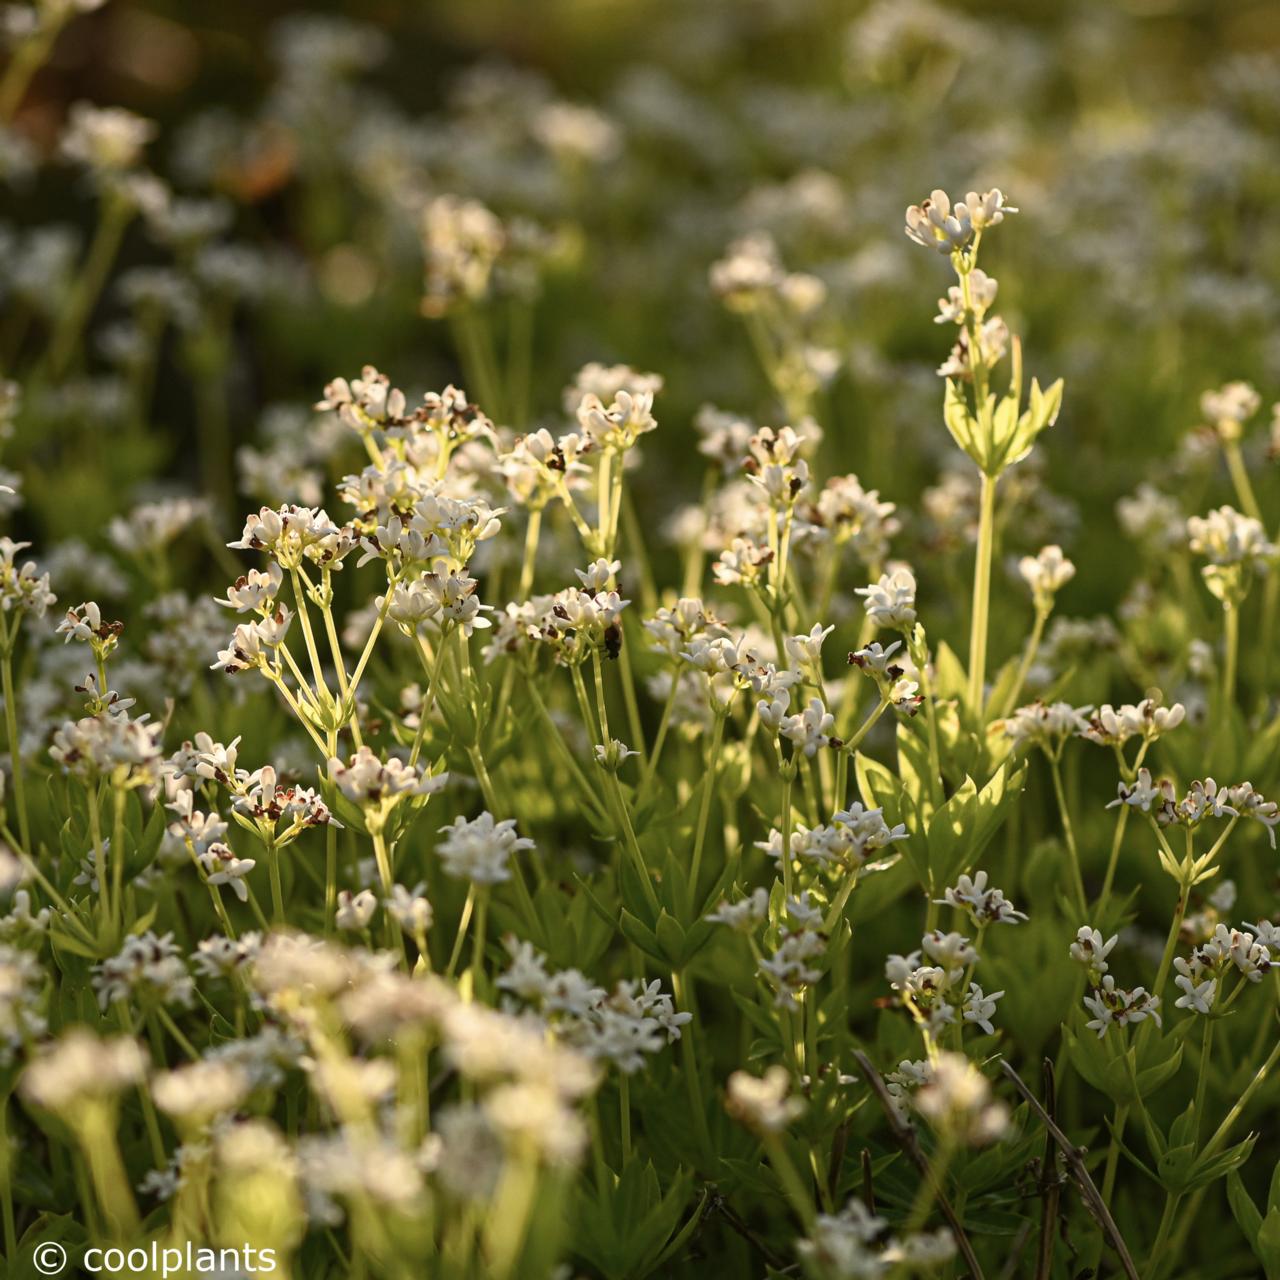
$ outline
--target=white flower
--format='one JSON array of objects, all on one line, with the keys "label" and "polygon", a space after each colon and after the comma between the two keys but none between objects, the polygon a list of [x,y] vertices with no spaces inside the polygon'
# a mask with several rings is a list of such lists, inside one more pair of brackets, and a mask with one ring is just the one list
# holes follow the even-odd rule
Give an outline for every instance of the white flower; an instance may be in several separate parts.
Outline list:
[{"label": "white flower", "polygon": [[963,1019],[976,1025],[988,1035],[994,1034],[994,1028],[991,1019],[995,1012],[997,1001],[1004,995],[1004,991],[997,991],[986,995],[978,984],[971,983],[963,1005]]},{"label": "white flower", "polygon": [[954,1134],[964,1142],[977,1145],[997,1140],[1007,1129],[1009,1117],[1005,1105],[992,1097],[989,1082],[962,1053],[940,1052],[931,1067],[927,1077],[912,1097],[915,1109],[942,1130]]},{"label": "white flower", "polygon": [[834,626],[823,627],[816,623],[808,635],[798,635],[787,637],[784,643],[787,654],[796,665],[807,663],[815,665],[820,664],[822,647],[826,638],[834,630]]},{"label": "white flower", "polygon": [[1108,971],[1107,957],[1118,942],[1118,934],[1104,941],[1100,931],[1087,926],[1081,926],[1078,930],[1075,940],[1069,948],[1071,958],[1086,968],[1094,977],[1099,977]]},{"label": "white flower", "polygon": [[1160,997],[1147,993],[1143,986],[1128,990],[1116,987],[1114,976],[1107,973],[1091,994],[1084,995],[1084,1005],[1093,1016],[1085,1025],[1095,1031],[1100,1039],[1104,1037],[1112,1024],[1122,1027],[1151,1018],[1161,1026]]},{"label": "white flower", "polygon": [[1061,546],[1047,545],[1035,557],[1025,556],[1019,562],[1019,573],[1031,590],[1036,609],[1041,612],[1047,612],[1052,606],[1056,593],[1075,576],[1076,569],[1073,563],[1062,554]]},{"label": "white flower", "polygon": [[916,620],[916,580],[909,569],[901,567],[888,574],[882,575],[876,584],[856,589],[856,594],[864,597],[864,608],[868,618],[876,627],[903,630],[911,628]]},{"label": "white flower", "polygon": [[216,602],[241,613],[256,612],[268,613],[272,611],[271,606],[283,583],[283,571],[278,563],[272,562],[266,571],[252,569],[237,579],[228,590],[226,597]]},{"label": "white flower", "polygon": [[345,931],[358,931],[367,927],[372,918],[377,906],[377,900],[373,892],[365,888],[354,894],[348,890],[338,891],[335,923],[338,928]]},{"label": "white flower", "polygon": [[49,606],[56,603],[56,597],[50,589],[49,573],[39,574],[33,561],[28,561],[20,567],[15,564],[14,558],[17,552],[30,547],[29,543],[14,541],[6,536],[0,538],[0,608],[5,612],[28,612],[39,618],[43,618]]},{"label": "white flower", "polygon": [[345,764],[335,757],[328,761],[328,774],[344,796],[361,807],[386,812],[403,798],[430,795],[440,790],[448,780],[448,774],[433,776],[394,757],[383,760],[367,746],[361,746]]},{"label": "white flower", "polygon": [[74,1025],[55,1043],[34,1059],[22,1077],[21,1089],[29,1100],[43,1108],[56,1111],[88,1100],[109,1098],[142,1079],[148,1061],[136,1040],[124,1037],[102,1039],[80,1025]]},{"label": "white flower", "polygon": [[1105,704],[1091,715],[1088,726],[1078,735],[1099,745],[1122,746],[1132,737],[1141,736],[1150,742],[1181,724],[1186,717],[1186,707],[1181,703],[1176,702],[1167,707],[1161,706],[1157,698],[1150,697],[1137,704],[1125,704],[1117,709],[1110,704]]},{"label": "white flower", "polygon": [[1085,734],[1091,726],[1088,718],[1091,708],[1087,706],[1076,708],[1065,702],[1046,704],[1038,701],[1018,709],[1000,724],[1004,732],[1016,745],[1028,744],[1054,748],[1068,736]]},{"label": "white flower", "polygon": [[246,1073],[233,1062],[214,1059],[201,1059],[158,1074],[151,1081],[151,1095],[159,1109],[174,1117],[206,1123],[218,1115],[235,1110],[249,1093],[251,1082]]},{"label": "white flower", "polygon": [[722,900],[716,909],[705,917],[708,921],[722,923],[739,932],[750,933],[768,917],[769,895],[767,890],[761,887],[755,889],[751,894],[735,903],[731,903],[727,900]]},{"label": "white flower", "polygon": [[939,930],[933,930],[922,937],[922,949],[928,957],[947,970],[962,970],[966,967],[977,962],[979,955],[966,936],[953,932],[944,933]]},{"label": "white flower", "polygon": [[987,873],[979,869],[972,878],[967,875],[959,876],[956,885],[947,889],[939,902],[966,910],[977,927],[992,923],[1005,923],[1014,924],[1027,918],[1026,914],[1016,910],[999,889],[987,887]]},{"label": "white flower", "polygon": [[865,672],[875,675],[896,677],[901,674],[901,669],[893,664],[893,655],[902,646],[902,641],[895,641],[885,648],[878,642],[874,642],[867,646],[849,654],[848,661]]},{"label": "white flower", "polygon": [[1217,994],[1218,981],[1216,977],[1202,978],[1188,961],[1178,956],[1173,962],[1178,975],[1174,979],[1175,984],[1184,994],[1177,998],[1174,1003],[1177,1008],[1189,1009],[1205,1016],[1212,1010]]},{"label": "white flower", "polygon": [[786,1067],[776,1064],[767,1069],[763,1077],[755,1077],[744,1071],[736,1071],[728,1078],[726,1094],[726,1107],[731,1115],[753,1131],[766,1135],[779,1134],[804,1111],[804,1104],[801,1099],[789,1096],[791,1081]]},{"label": "white flower", "polygon": [[1253,386],[1244,381],[1233,381],[1216,390],[1207,391],[1201,396],[1200,407],[1207,420],[1224,440],[1236,440],[1240,438],[1242,425],[1253,417],[1261,406],[1261,397]]},{"label": "white flower", "polygon": [[118,953],[93,967],[93,985],[103,1011],[113,1002],[137,1000],[145,1004],[149,1000],[182,1008],[189,1007],[194,999],[195,988],[184,959],[171,934],[158,935],[149,930],[125,939]]},{"label": "white flower", "polygon": [[411,890],[400,884],[393,885],[390,898],[383,902],[384,907],[405,933],[414,938],[422,938],[431,927],[434,919],[433,907],[424,894],[425,885],[420,883]]},{"label": "white flower", "polygon": [[117,174],[133,168],[140,161],[143,147],[156,136],[156,124],[121,108],[96,106],[90,102],[79,101],[72,104],[69,110],[67,127],[61,139],[60,148],[64,157],[104,174]]},{"label": "white flower", "polygon": [[779,730],[781,735],[787,738],[808,757],[812,758],[820,748],[839,745],[840,739],[832,737],[835,721],[834,715],[828,712],[821,699],[815,696],[801,713],[785,717],[780,724]]},{"label": "white flower", "polygon": [[628,748],[626,744],[620,740],[615,738],[604,744],[595,744],[594,749],[594,756],[597,764],[615,773],[623,762],[628,758],[640,755],[638,751]]},{"label": "white flower", "polygon": [[243,880],[256,865],[255,859],[239,859],[226,843],[216,842],[209,845],[198,854],[200,862],[206,873],[206,883],[212,886],[229,885],[242,903],[248,900],[248,887]]},{"label": "white flower", "polygon": [[535,847],[532,840],[517,836],[514,819],[495,820],[489,811],[483,811],[477,818],[468,820],[460,816],[452,823],[440,829],[446,836],[436,847],[447,874],[483,885],[505,882],[511,878],[510,859],[514,853]]},{"label": "white flower", "polygon": [[907,208],[905,230],[908,237],[917,244],[944,253],[949,253],[967,246],[972,239],[974,229],[969,211],[964,204],[957,204],[953,213],[950,197],[940,189],[934,189],[929,197],[917,205]]},{"label": "white flower", "polygon": [[1239,512],[1229,505],[1225,505],[1203,517],[1192,516],[1187,521],[1187,530],[1191,552],[1205,556],[1212,566],[1258,565],[1275,554],[1276,548],[1268,539],[1263,525],[1257,519]]},{"label": "white flower", "polygon": [[586,570],[575,570],[575,574],[579,579],[586,591],[594,594],[607,588],[608,584],[621,570],[621,562],[599,558],[588,566]]}]

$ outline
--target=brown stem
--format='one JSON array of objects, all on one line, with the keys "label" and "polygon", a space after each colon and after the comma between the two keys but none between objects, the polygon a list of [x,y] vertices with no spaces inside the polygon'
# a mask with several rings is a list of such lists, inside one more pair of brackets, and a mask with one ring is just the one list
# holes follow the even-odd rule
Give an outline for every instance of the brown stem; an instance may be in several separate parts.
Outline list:
[{"label": "brown stem", "polygon": [[[1056,1150],[1052,1134],[1047,1132],[1039,1185],[1043,1203],[1043,1210],[1037,1260],[1036,1280],[1050,1280],[1055,1237],[1058,1225],[1061,1185],[1057,1172]],[[1056,1113],[1056,1089],[1053,1062],[1045,1057],[1043,1064],[1045,1108],[1050,1117]]]},{"label": "brown stem", "polygon": [[[855,1051],[853,1056],[881,1106],[896,1142],[924,1179],[931,1178],[930,1163],[920,1146],[915,1132],[902,1123],[894,1107],[893,1101],[878,1072],[862,1051]],[[957,1248],[973,1280],[983,1280],[983,1272],[961,1222],[946,1196],[942,1185],[934,1187],[935,1200],[950,1228]]]},{"label": "brown stem", "polygon": [[1058,1146],[1090,1212],[1102,1228],[1117,1256],[1128,1280],[1141,1280],[1121,1233],[1090,1176],[1082,1155],[1007,1061],[1001,1059],[1001,1068],[1030,1107],[1038,1116]]}]

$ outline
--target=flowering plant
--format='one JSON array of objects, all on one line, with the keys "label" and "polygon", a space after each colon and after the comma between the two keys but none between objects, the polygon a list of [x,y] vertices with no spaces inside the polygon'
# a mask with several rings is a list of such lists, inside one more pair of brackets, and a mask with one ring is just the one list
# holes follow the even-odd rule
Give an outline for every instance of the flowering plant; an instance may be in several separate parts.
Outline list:
[{"label": "flowering plant", "polygon": [[[877,209],[851,262],[850,192],[810,171],[760,191],[720,227],[727,249],[671,244],[698,266],[711,383],[748,411],[696,404],[703,379],[670,342],[671,374],[570,359],[585,330],[558,308],[566,279],[602,281],[599,248],[640,236],[650,197],[626,187],[681,105],[636,79],[609,112],[475,75],[423,142],[407,122],[366,110],[354,85],[391,53],[376,29],[317,21],[284,28],[280,90],[239,143],[206,120],[181,142],[171,185],[146,168],[158,127],[127,109],[71,104],[48,162],[74,166],[97,223],[84,257],[15,231],[13,324],[1,323],[0,668],[6,762],[0,786],[0,1231],[13,1276],[45,1245],[269,1250],[286,1274],[541,1280],[572,1275],[877,1277],[1280,1274],[1280,1183],[1273,1168],[1280,967],[1276,887],[1278,500],[1253,385],[1196,366],[1200,426],[1174,459],[1146,446],[1144,477],[1081,481],[1070,464],[1101,408],[1080,346],[1105,319],[1105,291],[1045,315],[1025,242],[1078,251],[1052,198],[1011,161],[1027,196],[935,190],[898,220]],[[851,82],[892,80],[899,52],[944,67],[986,27],[916,3],[872,6],[848,28]],[[21,109],[60,32],[99,0],[41,0],[6,25],[12,49],[0,86],[0,176],[42,165]],[[895,334],[846,303],[885,272],[937,375],[904,360],[902,382],[928,395],[887,421]],[[247,248],[257,186],[279,180],[314,200],[299,264]],[[270,355],[314,305],[362,316],[339,344],[313,332],[296,368]],[[195,397],[193,457],[163,458],[170,375]],[[237,418],[253,355],[288,396],[256,429]],[[198,496],[142,488],[126,503],[117,467],[198,478]],[[614,299],[596,345],[650,350]],[[304,145],[347,124],[368,127],[342,165]],[[619,296],[647,297],[646,267],[618,257]],[[88,410],[117,427],[120,458],[84,436]],[[1134,342],[1154,380],[1173,357]],[[144,240],[166,265],[124,265]],[[1197,1238],[1217,1213],[1225,1243]]]}]

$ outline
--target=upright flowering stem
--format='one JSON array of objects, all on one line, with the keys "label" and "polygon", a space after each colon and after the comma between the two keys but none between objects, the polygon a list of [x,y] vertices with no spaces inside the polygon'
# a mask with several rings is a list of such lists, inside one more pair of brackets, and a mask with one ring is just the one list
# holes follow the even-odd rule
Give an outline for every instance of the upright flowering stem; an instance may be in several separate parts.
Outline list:
[{"label": "upright flowering stem", "polygon": [[105,846],[101,830],[101,822],[98,807],[97,787],[87,787],[88,814],[90,827],[90,836],[93,847],[94,875],[98,882],[100,934],[106,936],[112,919],[111,902]]},{"label": "upright flowering stem", "polygon": [[[12,53],[0,84],[0,123],[7,123],[13,118],[22,102],[32,78],[47,59],[66,19],[53,16],[57,11],[51,6],[46,6],[41,12],[40,27],[35,33],[20,41]],[[67,16],[72,11],[68,5]]]},{"label": "upright flowering stem", "polygon": [[1249,517],[1262,522],[1264,517],[1251,483],[1238,439],[1223,440],[1223,450],[1229,473],[1242,509]]},{"label": "upright flowering stem", "polygon": [[468,385],[474,384],[478,388],[481,402],[486,412],[496,420],[502,417],[498,393],[499,379],[492,347],[492,340],[487,320],[474,304],[468,303],[451,312],[455,336],[462,354]]},{"label": "upright flowering stem", "polygon": [[[1232,1127],[1242,1113],[1255,1092],[1265,1081],[1280,1055],[1280,1042],[1277,1043],[1268,1058],[1263,1064],[1202,1151],[1199,1158],[1206,1161],[1216,1155],[1226,1140]],[[1201,1187],[1195,1193],[1187,1209],[1181,1216],[1177,1227],[1172,1231],[1168,1249],[1161,1249],[1161,1238],[1157,1236],[1157,1253],[1175,1258],[1179,1256],[1196,1217],[1208,1187]],[[1262,1025],[1269,1026],[1269,1020],[1264,1020]],[[1157,1261],[1154,1253],[1152,1261]],[[1153,1270],[1152,1275],[1159,1274]]]},{"label": "upright flowering stem", "polygon": [[124,925],[123,910],[125,856],[124,835],[125,831],[124,814],[126,793],[123,787],[113,786],[113,824],[111,844],[112,862],[112,890],[111,899],[113,912],[112,919],[114,937],[122,936]]},{"label": "upright flowering stem", "polygon": [[13,671],[12,636],[0,654],[0,675],[5,705],[6,731],[10,756],[13,790],[18,819],[19,834],[24,853],[31,854],[29,821],[25,790],[25,779],[20,747],[17,716],[17,703]]},{"label": "upright flowering stem", "polygon": [[1224,603],[1224,656],[1222,693],[1224,710],[1232,706],[1235,701],[1239,643],[1239,608],[1232,603]]},{"label": "upright flowering stem", "polygon": [[695,908],[698,882],[712,798],[714,793],[716,777],[727,712],[716,707],[712,735],[707,758],[687,889],[687,905],[690,912]]},{"label": "upright flowering stem", "polygon": [[673,672],[670,690],[666,699],[653,747],[646,760],[637,797],[637,805],[642,805],[652,784],[669,729],[672,716],[681,691],[678,673]]},{"label": "upright flowering stem", "polygon": [[1024,683],[1038,652],[1044,628],[1050,613],[1048,609],[1036,608],[1032,630],[1024,648],[1016,673],[1013,685],[997,714],[1001,716],[1008,716],[1018,705]]},{"label": "upright flowering stem", "polygon": [[[1165,985],[1175,952],[1188,902],[1188,889],[1180,885],[1178,899],[1153,990],[1155,995],[1162,997]],[[1149,1025],[1154,1025],[1149,1021]]]},{"label": "upright flowering stem", "polygon": [[477,889],[475,900],[474,925],[472,933],[472,955],[470,971],[472,997],[477,998],[484,976],[484,952],[486,936],[489,890],[487,885],[480,885]]},{"label": "upright flowering stem", "polygon": [[1072,867],[1077,900],[1082,917],[1087,913],[1087,898],[1083,878],[1078,847],[1062,780],[1059,761],[1056,753],[1048,752],[1047,756],[1049,761],[1055,794],[1062,822],[1064,835]]},{"label": "upright flowering stem", "polygon": [[80,337],[116,258],[126,229],[133,215],[133,206],[122,196],[107,194],[104,199],[93,241],[63,310],[59,316],[50,342],[47,358],[47,373],[56,380],[65,370],[78,345]]},{"label": "upright flowering stem", "polygon": [[1111,1125],[1111,1141],[1108,1148],[1101,1191],[1103,1202],[1109,1207],[1112,1195],[1119,1162],[1121,1146],[1130,1108],[1127,1104],[1117,1103]]},{"label": "upright flowering stem", "polygon": [[781,856],[784,891],[784,897],[789,900],[792,895],[792,860],[790,854],[791,816],[792,803],[791,799],[794,774],[794,763],[779,761],[782,773],[781,824]]},{"label": "upright flowering stem", "polygon": [[274,839],[264,834],[263,840],[268,862],[272,899],[273,924],[279,926],[285,923],[285,912],[281,878],[279,850]]},{"label": "upright flowering stem", "polygon": [[468,926],[474,910],[477,893],[476,883],[472,882],[463,906],[455,939],[444,977],[450,980],[455,972],[461,955]]},{"label": "upright flowering stem", "polygon": [[996,480],[983,471],[981,481],[979,523],[975,562],[970,639],[968,697],[970,707],[981,720],[985,682],[987,641],[989,622],[991,565],[993,554]]},{"label": "upright flowering stem", "polygon": [[517,599],[522,602],[528,599],[533,587],[543,510],[539,507],[530,510],[527,525]]},{"label": "upright flowering stem", "polygon": [[323,672],[310,618],[308,601],[299,571],[296,567],[291,570],[291,575],[297,607],[317,693],[323,692],[326,698],[331,697]]},{"label": "upright flowering stem", "polygon": [[686,987],[683,971],[672,970],[672,989],[678,1011],[693,1013],[693,1019],[682,1027],[681,1041],[684,1075],[697,1138],[704,1153],[711,1159],[714,1153],[704,1107],[695,1041],[697,1021],[697,1015],[691,1004],[691,993]]},{"label": "upright flowering stem", "polygon": [[816,1211],[811,1197],[785,1146],[783,1138],[777,1134],[766,1134],[763,1140],[767,1154],[787,1198],[806,1231],[811,1229],[816,1218]]}]

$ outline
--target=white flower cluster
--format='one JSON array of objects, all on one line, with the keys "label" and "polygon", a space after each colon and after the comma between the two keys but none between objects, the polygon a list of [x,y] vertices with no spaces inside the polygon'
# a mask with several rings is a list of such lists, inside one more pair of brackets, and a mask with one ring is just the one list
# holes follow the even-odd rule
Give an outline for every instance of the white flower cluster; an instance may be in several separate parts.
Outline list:
[{"label": "white flower cluster", "polygon": [[784,903],[785,922],[780,930],[777,945],[770,955],[759,960],[758,971],[773,988],[775,1006],[785,1009],[796,1009],[807,988],[821,981],[823,970],[817,967],[826,953],[826,939],[822,931],[823,911],[811,901],[806,891]]},{"label": "white flower cluster", "polygon": [[1167,707],[1161,705],[1157,697],[1148,697],[1137,704],[1124,704],[1118,708],[1105,704],[1090,715],[1088,726],[1078,735],[1095,744],[1122,747],[1132,738],[1137,737],[1146,742],[1151,742],[1182,724],[1186,717],[1186,708],[1182,703],[1176,702]]},{"label": "white flower cluster", "polygon": [[910,1273],[939,1266],[955,1256],[956,1246],[950,1231],[944,1227],[933,1231],[910,1231],[902,1235],[893,1234],[888,1221],[867,1208],[861,1200],[851,1199],[839,1213],[818,1215],[808,1236],[797,1242],[797,1251],[818,1274],[848,1280],[887,1277],[904,1268]]},{"label": "white flower cluster", "polygon": [[1160,826],[1181,825],[1192,829],[1209,818],[1237,818],[1257,821],[1265,827],[1272,847],[1276,846],[1275,828],[1280,824],[1280,805],[1273,801],[1268,801],[1246,781],[1230,787],[1220,787],[1213,778],[1193,781],[1185,793],[1179,797],[1172,781],[1166,777],[1155,782],[1146,767],[1139,769],[1133,783],[1118,783],[1117,796],[1107,807],[1126,805],[1150,814]]},{"label": "white flower cluster", "polygon": [[730,1075],[726,1088],[726,1108],[731,1115],[746,1127],[761,1135],[781,1134],[806,1109],[803,1100],[791,1094],[791,1077],[785,1067],[774,1063],[759,1078],[739,1069]]},{"label": "white flower cluster", "polygon": [[[790,838],[790,856],[799,866],[812,865],[824,870],[847,871],[861,866],[877,853],[894,843],[909,838],[903,823],[889,827],[882,809],[867,808],[859,802],[853,802],[848,808],[834,814],[829,824],[820,824],[810,829],[798,823]],[[774,859],[781,861],[781,833],[772,829],[767,840],[757,844]]]},{"label": "white flower cluster", "polygon": [[1175,1007],[1187,1009],[1203,1015],[1210,1013],[1221,990],[1222,981],[1228,971],[1235,970],[1243,981],[1256,984],[1271,970],[1280,950],[1280,931],[1264,921],[1250,927],[1253,932],[1218,924],[1209,940],[1192,949],[1189,958],[1176,957],[1172,963],[1176,971],[1175,984],[1183,993],[1175,1002]]},{"label": "white flower cluster", "polygon": [[435,848],[448,875],[480,885],[503,883],[511,878],[510,860],[514,854],[534,847],[534,841],[517,835],[514,819],[496,820],[487,810],[470,820],[460,816],[452,823],[440,829],[444,837]]},{"label": "white flower cluster", "polygon": [[557,1039],[582,1053],[588,1058],[614,1067],[629,1075],[642,1068],[646,1059],[681,1037],[680,1028],[691,1020],[691,1013],[675,1011],[671,996],[660,991],[660,981],[619,981],[611,993],[594,985],[576,969],[547,973],[546,958],[528,943],[509,936],[503,940],[510,956],[509,968],[497,979],[497,986],[534,1010]]},{"label": "white flower cluster", "polygon": [[935,1039],[944,1029],[960,1020],[976,1026],[987,1034],[994,1034],[993,1015],[1004,990],[988,993],[970,977],[980,955],[968,938],[958,933],[934,930],[922,936],[921,949],[905,955],[890,954],[885,967],[886,978],[902,1004],[916,1021]]},{"label": "white flower cluster", "polygon": [[159,936],[149,930],[141,934],[128,937],[117,954],[94,966],[93,986],[103,1011],[114,1002],[134,1000],[145,1010],[156,1005],[188,1008],[194,1000],[195,988],[183,954],[170,933]]},{"label": "white flower cluster", "polygon": [[1015,924],[1028,918],[1025,913],[1016,910],[1000,889],[988,886],[988,874],[980,869],[972,877],[964,874],[959,876],[955,885],[946,889],[943,898],[937,901],[964,911],[968,914],[975,928],[980,930],[993,923]]},{"label": "white flower cluster", "polygon": [[885,1077],[886,1088],[900,1118],[908,1123],[913,1112],[923,1116],[936,1128],[953,1139],[974,1146],[986,1145],[1003,1137],[1009,1125],[1009,1112],[1004,1103],[993,1097],[988,1079],[962,1054],[943,1050],[932,1060],[902,1061],[897,1069]]},{"label": "white flower cluster", "polygon": [[1092,1016],[1085,1024],[1102,1039],[1113,1025],[1122,1028],[1150,1018],[1161,1026],[1160,997],[1141,986],[1130,989],[1119,987],[1109,969],[1108,957],[1118,942],[1118,935],[1104,940],[1100,932],[1088,926],[1081,926],[1069,950],[1070,957],[1085,970],[1090,990],[1083,998],[1086,1009]]},{"label": "white flower cluster", "polygon": [[975,235],[1002,222],[1005,214],[1018,212],[1004,203],[1003,193],[997,188],[981,194],[969,192],[964,201],[953,203],[945,191],[935,188],[927,199],[907,209],[905,230],[908,237],[917,244],[948,254],[964,249],[970,245]]}]

